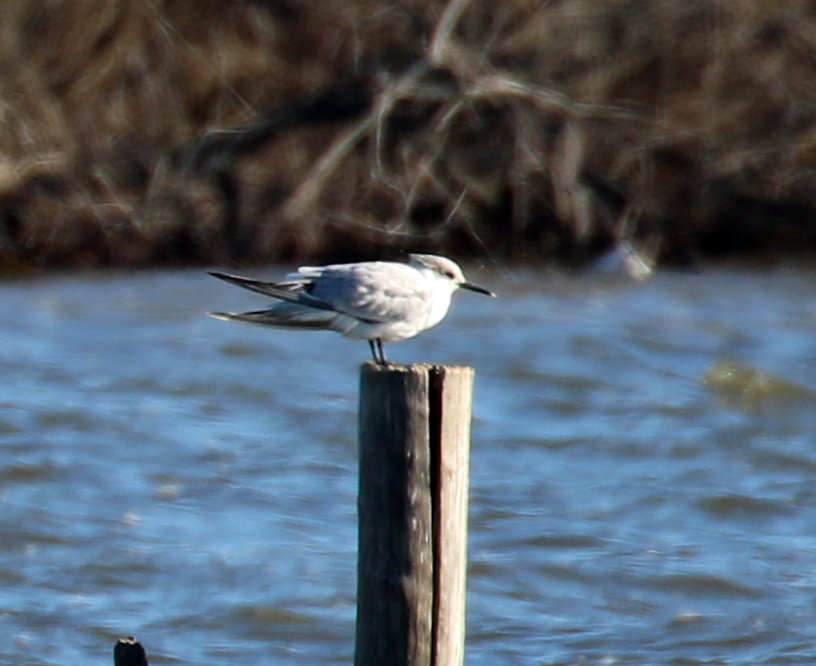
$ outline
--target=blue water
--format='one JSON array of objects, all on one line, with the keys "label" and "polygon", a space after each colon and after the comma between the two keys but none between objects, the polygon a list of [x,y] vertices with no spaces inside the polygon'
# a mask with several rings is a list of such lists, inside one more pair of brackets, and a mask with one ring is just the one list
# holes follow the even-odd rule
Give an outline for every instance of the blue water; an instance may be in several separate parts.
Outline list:
[{"label": "blue water", "polygon": [[[470,266],[468,277],[499,292],[499,300],[457,293],[452,313],[439,327],[418,338],[387,347],[391,360],[473,365],[476,369],[471,484],[467,662],[468,666],[579,664],[806,664],[816,659],[816,277],[811,269],[711,269],[698,274],[659,274],[643,284],[608,275],[569,275],[551,272],[484,272]],[[368,345],[325,333],[290,333],[221,322],[203,316],[208,309],[256,309],[264,299],[217,282],[198,271],[58,277],[0,285],[0,370],[0,664],[110,663],[116,637],[134,633],[146,647],[152,663],[346,665],[353,661],[356,576],[356,419],[359,364],[369,356]]]}]

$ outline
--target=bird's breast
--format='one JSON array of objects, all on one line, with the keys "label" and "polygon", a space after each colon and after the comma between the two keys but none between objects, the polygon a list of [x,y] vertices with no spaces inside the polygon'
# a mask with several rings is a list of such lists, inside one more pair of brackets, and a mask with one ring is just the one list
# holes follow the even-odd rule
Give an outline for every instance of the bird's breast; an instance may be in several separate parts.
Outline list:
[{"label": "bird's breast", "polygon": [[451,293],[447,292],[437,292],[434,297],[430,308],[428,312],[426,323],[424,328],[429,328],[437,325],[444,319],[447,314],[450,307],[451,299]]}]

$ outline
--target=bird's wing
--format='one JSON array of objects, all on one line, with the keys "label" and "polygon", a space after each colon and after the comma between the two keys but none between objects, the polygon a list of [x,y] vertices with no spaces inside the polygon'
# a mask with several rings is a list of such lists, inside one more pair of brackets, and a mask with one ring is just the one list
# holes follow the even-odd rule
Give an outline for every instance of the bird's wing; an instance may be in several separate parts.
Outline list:
[{"label": "bird's wing", "polygon": [[306,329],[316,329],[320,330],[330,328],[337,314],[332,311],[323,309],[317,309],[289,302],[274,304],[271,308],[241,313],[210,312],[209,315],[217,319],[273,326]]},{"label": "bird's wing", "polygon": [[249,278],[210,271],[210,275],[225,281],[261,294],[282,300],[324,310],[333,310],[331,305],[311,296],[309,292],[310,281],[301,279],[282,282],[267,282]]},{"label": "bird's wing", "polygon": [[368,323],[388,323],[423,317],[431,307],[434,292],[416,269],[406,264],[386,262],[363,262],[354,264],[341,264],[322,267],[301,267],[296,274],[288,275],[285,282],[268,282],[216,272],[210,272],[214,277],[264,295],[311,308],[341,313]]},{"label": "bird's wing", "polygon": [[366,262],[366,263],[326,266],[307,288],[309,296],[327,305],[335,311],[369,323],[386,323],[424,316],[430,308],[433,295],[432,289],[415,269],[405,264],[385,262]]}]

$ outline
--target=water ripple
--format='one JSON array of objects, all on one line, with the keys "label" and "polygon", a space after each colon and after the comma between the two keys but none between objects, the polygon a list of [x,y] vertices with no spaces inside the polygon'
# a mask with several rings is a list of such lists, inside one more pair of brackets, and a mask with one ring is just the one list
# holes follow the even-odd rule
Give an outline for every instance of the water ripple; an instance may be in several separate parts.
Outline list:
[{"label": "water ripple", "polygon": [[[460,298],[440,328],[391,348],[395,360],[473,364],[477,369],[472,449],[467,663],[471,666],[530,664],[801,664],[816,660],[813,600],[816,589],[816,537],[813,533],[816,411],[813,275],[801,270],[754,273],[732,269],[696,275],[660,275],[640,285],[611,277],[517,272],[473,277],[502,294],[496,301]],[[203,313],[243,297],[249,309],[258,301],[215,286],[199,271],[47,279],[0,286],[8,318],[0,324],[4,392],[0,396],[0,628],[7,639],[0,649],[2,663],[104,663],[118,635],[139,635],[155,663],[349,664],[353,658],[356,577],[357,417],[358,364],[368,356],[366,345],[332,335],[276,332],[215,322]]]}]

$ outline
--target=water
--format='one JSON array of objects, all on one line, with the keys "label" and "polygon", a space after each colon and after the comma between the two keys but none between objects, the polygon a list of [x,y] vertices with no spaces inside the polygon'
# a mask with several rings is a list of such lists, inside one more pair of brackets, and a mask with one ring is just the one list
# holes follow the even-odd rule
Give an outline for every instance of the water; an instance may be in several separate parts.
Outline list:
[{"label": "water", "polygon": [[[393,360],[468,364],[477,367],[472,460],[467,662],[469,666],[579,664],[804,664],[816,659],[816,373],[816,274],[806,269],[752,271],[730,268],[695,275],[661,274],[642,285],[616,277],[524,272],[467,275],[500,293],[499,301],[458,293],[450,317],[432,332],[387,348]],[[52,278],[0,286],[0,371],[0,664],[109,663],[116,636],[137,634],[155,664],[349,665],[353,659],[356,559],[356,423],[358,364],[370,354],[367,345],[327,333],[289,333],[224,323],[202,316],[209,309],[251,309],[264,299],[218,283],[199,271]]]}]

